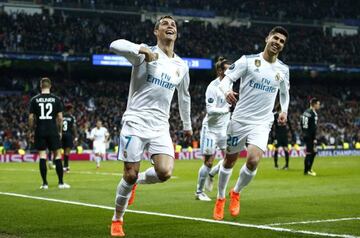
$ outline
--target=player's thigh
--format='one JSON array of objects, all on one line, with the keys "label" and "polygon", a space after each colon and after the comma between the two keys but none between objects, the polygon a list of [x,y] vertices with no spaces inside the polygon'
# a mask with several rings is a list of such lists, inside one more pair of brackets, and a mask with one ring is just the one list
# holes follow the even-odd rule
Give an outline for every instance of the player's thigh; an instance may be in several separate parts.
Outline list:
[{"label": "player's thigh", "polygon": [[106,144],[103,142],[94,142],[93,146],[93,150],[94,154],[98,155],[99,156],[103,156],[106,152]]},{"label": "player's thigh", "polygon": [[47,147],[46,137],[42,135],[36,134],[35,133],[34,141],[35,149],[39,151],[44,151],[48,148]]},{"label": "player's thigh", "polygon": [[263,125],[251,125],[251,127],[248,133],[247,139],[247,143],[250,145],[253,145],[257,147],[264,152],[266,151],[268,140],[270,129],[271,129],[269,125],[265,124]]},{"label": "player's thigh", "polygon": [[200,140],[200,146],[202,155],[212,155],[215,153],[216,145],[216,137],[215,133],[211,132],[207,126],[203,126],[201,131]]},{"label": "player's thigh", "polygon": [[158,173],[167,174],[171,175],[172,172],[174,167],[174,157],[171,156],[166,154],[153,154],[151,157],[155,170]]},{"label": "player's thigh", "polygon": [[305,138],[306,153],[308,154],[313,153],[314,153],[314,141],[310,138]]},{"label": "player's thigh", "polygon": [[286,136],[282,136],[278,138],[278,146],[280,147],[287,148],[288,144],[288,140]]},{"label": "player's thigh", "polygon": [[216,140],[216,146],[221,150],[225,150],[227,145],[227,132],[226,128],[216,133],[215,142]]},{"label": "player's thigh", "polygon": [[238,122],[231,120],[228,126],[227,130],[226,151],[227,154],[231,155],[239,153],[241,150],[245,149],[245,147],[247,136],[249,132],[249,130],[248,126],[246,126]]},{"label": "player's thigh", "polygon": [[174,158],[174,147],[169,133],[166,129],[163,133],[158,133],[160,134],[156,137],[152,138],[149,139],[148,147],[148,151],[151,158],[152,158],[156,155],[169,155],[167,156],[161,156],[165,158],[171,157],[169,158]]},{"label": "player's thigh", "polygon": [[137,137],[139,136],[124,134],[126,133],[121,133],[120,136],[119,148],[118,153],[118,160],[120,160],[126,162],[134,163],[135,162],[140,162],[143,158],[143,154],[147,141],[143,138]]},{"label": "player's thigh", "polygon": [[47,136],[47,144],[50,151],[56,151],[60,149],[61,147],[61,145],[60,138],[58,134],[53,134],[55,135],[51,135]]},{"label": "player's thigh", "polygon": [[64,134],[66,135],[63,135],[62,140],[62,147],[65,151],[66,148],[72,148],[73,146],[73,140],[72,136],[68,135]]}]

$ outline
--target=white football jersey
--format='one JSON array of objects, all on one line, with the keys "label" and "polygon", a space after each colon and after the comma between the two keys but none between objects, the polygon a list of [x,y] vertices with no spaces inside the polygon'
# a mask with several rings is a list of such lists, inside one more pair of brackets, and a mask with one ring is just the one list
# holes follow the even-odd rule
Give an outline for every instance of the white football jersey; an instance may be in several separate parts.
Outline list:
[{"label": "white football jersey", "polygon": [[[150,47],[146,45],[138,45],[125,40],[118,40],[111,43],[110,47],[112,51],[127,58],[133,66],[132,70],[127,107],[122,119],[123,124],[130,121],[130,125],[141,131],[145,130],[152,133],[169,128],[169,116],[171,103],[175,89],[178,91],[179,111],[183,124],[183,130],[191,130],[190,107],[190,95],[188,90],[189,84],[189,69],[187,64],[181,58],[176,55],[171,59],[157,46]],[[146,47],[159,56],[158,60],[149,63],[145,61],[145,56],[139,52],[141,46]]]},{"label": "white football jersey", "polygon": [[232,116],[233,120],[244,123],[257,125],[266,123],[272,124],[274,117],[272,112],[274,107],[275,100],[279,89],[280,89],[280,98],[282,95],[286,95],[284,100],[280,99],[282,107],[282,111],[287,112],[289,100],[288,92],[290,87],[289,80],[289,67],[277,59],[275,63],[270,63],[263,58],[263,53],[252,55],[244,55],[232,65],[228,69],[225,74],[233,83],[239,79],[240,79],[239,98]]},{"label": "white football jersey", "polygon": [[203,125],[206,125],[210,131],[216,131],[224,129],[226,130],[226,128],[230,119],[230,111],[229,113],[230,105],[226,101],[225,96],[219,88],[220,80],[221,79],[217,78],[211,82],[208,86],[206,92],[206,109],[207,113],[203,120]]},{"label": "white football jersey", "polygon": [[105,143],[106,136],[108,136],[109,135],[108,130],[104,127],[102,127],[98,128],[96,127],[92,129],[90,134],[90,138],[93,138],[93,143]]}]

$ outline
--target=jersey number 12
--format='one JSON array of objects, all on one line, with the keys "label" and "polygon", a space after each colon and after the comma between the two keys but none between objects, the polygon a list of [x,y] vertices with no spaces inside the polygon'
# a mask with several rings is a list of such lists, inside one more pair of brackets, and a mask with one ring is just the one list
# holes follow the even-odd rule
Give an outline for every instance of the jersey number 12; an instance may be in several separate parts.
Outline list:
[{"label": "jersey number 12", "polygon": [[44,120],[52,119],[51,112],[52,114],[53,109],[53,105],[50,103],[39,103],[40,108],[41,112],[41,114],[39,118],[40,119],[42,120],[46,119]]}]

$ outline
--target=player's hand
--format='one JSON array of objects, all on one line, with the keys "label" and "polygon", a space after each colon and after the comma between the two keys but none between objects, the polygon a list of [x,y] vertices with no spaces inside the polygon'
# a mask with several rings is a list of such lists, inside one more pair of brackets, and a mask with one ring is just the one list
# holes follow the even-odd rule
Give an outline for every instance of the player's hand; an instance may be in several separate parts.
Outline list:
[{"label": "player's hand", "polygon": [[229,90],[226,94],[226,100],[229,104],[234,105],[236,104],[238,99],[237,100],[238,95],[239,94],[231,90]]},{"label": "player's hand", "polygon": [[145,56],[145,61],[148,62],[156,61],[158,58],[159,57],[157,53],[154,53],[149,49],[145,47],[141,47],[139,52],[140,54],[144,54]]},{"label": "player's hand", "polygon": [[145,54],[145,61],[148,62],[156,61],[158,58],[158,53],[149,52],[148,54]]},{"label": "player's hand", "polygon": [[287,121],[287,113],[283,112],[282,112],[279,114],[278,121],[281,125],[285,125]]}]

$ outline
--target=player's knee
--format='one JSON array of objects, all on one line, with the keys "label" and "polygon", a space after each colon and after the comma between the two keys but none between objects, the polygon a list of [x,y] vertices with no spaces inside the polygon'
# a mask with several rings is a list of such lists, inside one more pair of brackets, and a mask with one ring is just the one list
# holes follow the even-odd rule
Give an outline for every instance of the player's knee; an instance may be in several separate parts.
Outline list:
[{"label": "player's knee", "polygon": [[172,170],[170,169],[162,169],[157,171],[156,170],[158,178],[163,182],[164,182],[171,178],[172,172]]},{"label": "player's knee", "polygon": [[130,171],[126,171],[124,174],[124,180],[129,184],[135,184],[137,180],[138,176],[138,172],[134,170],[128,170]]},{"label": "player's knee", "polygon": [[238,153],[237,155],[237,153],[235,154],[226,154],[226,156],[223,163],[223,167],[228,169],[233,168],[237,160]]},{"label": "player's knee", "polygon": [[204,162],[205,166],[209,167],[210,169],[213,165],[213,161],[211,160],[205,160]]},{"label": "player's knee", "polygon": [[254,156],[249,156],[246,163],[248,169],[252,171],[256,170],[257,167],[260,160],[260,157],[256,155],[252,155]]}]

